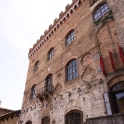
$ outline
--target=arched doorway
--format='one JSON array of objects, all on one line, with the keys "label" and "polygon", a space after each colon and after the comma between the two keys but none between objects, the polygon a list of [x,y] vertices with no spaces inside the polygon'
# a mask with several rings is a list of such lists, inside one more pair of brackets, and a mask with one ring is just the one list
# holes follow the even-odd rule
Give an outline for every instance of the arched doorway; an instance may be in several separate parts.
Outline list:
[{"label": "arched doorway", "polygon": [[32,124],[32,122],[30,120],[25,123],[27,124]]},{"label": "arched doorway", "polygon": [[81,111],[77,110],[73,110],[69,112],[65,115],[65,124],[83,124],[83,113]]},{"label": "arched doorway", "polygon": [[120,81],[122,82],[119,82],[113,85],[110,89],[112,99],[111,103],[115,112],[113,113],[124,113],[124,81]]},{"label": "arched doorway", "polygon": [[42,119],[42,124],[50,124],[50,118],[47,116]]}]

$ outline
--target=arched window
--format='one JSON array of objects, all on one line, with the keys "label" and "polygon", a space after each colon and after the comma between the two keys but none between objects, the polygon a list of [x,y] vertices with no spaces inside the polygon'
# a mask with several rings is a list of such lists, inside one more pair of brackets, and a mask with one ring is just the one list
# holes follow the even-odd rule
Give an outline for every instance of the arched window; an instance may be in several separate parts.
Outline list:
[{"label": "arched window", "polygon": [[50,91],[51,93],[53,89],[52,84],[52,74],[50,74],[46,77],[45,84],[45,92]]},{"label": "arched window", "polygon": [[78,76],[78,72],[77,61],[76,59],[73,59],[67,63],[66,68],[66,77],[67,81],[72,80],[72,79],[77,77]]},{"label": "arched window", "polygon": [[38,68],[39,64],[39,60],[35,63],[34,67],[34,71],[36,71]]},{"label": "arched window", "polygon": [[110,92],[111,92],[112,104],[114,111],[114,113],[124,113],[124,81],[120,81],[122,82],[117,83],[111,87]]},{"label": "arched window", "polygon": [[65,44],[68,45],[73,41],[75,40],[75,34],[74,30],[73,30],[69,31],[69,32],[66,36],[65,40]]},{"label": "arched window", "polygon": [[32,99],[36,97],[36,84],[34,84],[31,89],[30,99],[31,98]]},{"label": "arched window", "polygon": [[77,110],[73,110],[69,112],[65,115],[65,124],[83,124],[83,115],[81,111]]},{"label": "arched window", "polygon": [[26,124],[32,124],[32,122],[31,121],[27,121]]},{"label": "arched window", "polygon": [[106,2],[105,4],[103,4],[100,6],[98,8],[95,12],[94,15],[94,21],[97,21],[98,20],[103,16],[109,11],[109,8]]},{"label": "arched window", "polygon": [[42,124],[50,124],[50,118],[47,116],[42,119]]},{"label": "arched window", "polygon": [[122,90],[124,90],[124,81],[120,82],[111,87],[111,91],[114,92]]},{"label": "arched window", "polygon": [[51,48],[48,53],[48,60],[52,59],[54,55],[54,48]]}]

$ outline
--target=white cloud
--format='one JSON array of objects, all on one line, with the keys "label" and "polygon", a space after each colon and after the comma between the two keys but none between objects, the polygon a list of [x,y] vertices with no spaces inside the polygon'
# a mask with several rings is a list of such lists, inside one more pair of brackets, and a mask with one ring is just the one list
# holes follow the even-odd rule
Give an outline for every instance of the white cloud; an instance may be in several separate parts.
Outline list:
[{"label": "white cloud", "polygon": [[1,60],[0,65],[1,70],[0,73],[0,100],[2,100],[3,101],[2,106],[9,108],[15,109],[19,109],[21,107],[24,88],[25,85],[28,67],[28,52],[29,48],[33,46],[33,45],[40,37],[46,29],[48,29],[49,25],[53,23],[54,19],[59,17],[60,12],[65,10],[65,5],[66,7],[67,3],[71,3],[72,0],[0,0],[0,13],[1,17],[0,22],[0,56]]}]

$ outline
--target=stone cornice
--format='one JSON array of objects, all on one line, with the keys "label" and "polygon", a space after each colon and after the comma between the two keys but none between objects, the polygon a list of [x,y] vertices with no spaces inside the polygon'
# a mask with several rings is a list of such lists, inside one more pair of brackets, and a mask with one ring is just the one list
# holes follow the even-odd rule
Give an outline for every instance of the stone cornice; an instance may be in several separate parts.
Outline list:
[{"label": "stone cornice", "polygon": [[52,23],[49,27],[49,29],[44,31],[44,35],[41,35],[40,39],[36,40],[38,41],[32,46],[34,47],[29,49],[29,53],[28,55],[29,59],[33,56],[42,45],[53,35],[54,35],[54,34],[61,24],[63,24],[68,18],[69,17],[71,16],[74,11],[75,13],[76,8],[78,8],[81,2],[82,3],[85,1],[83,0],[72,0],[72,4],[70,5],[69,3],[65,8],[65,12],[61,11],[63,12],[60,12],[59,17],[59,19],[56,18],[54,21],[54,22],[53,26]]},{"label": "stone cornice", "polygon": [[0,117],[0,122],[4,122],[4,120],[8,120],[10,117],[12,119],[14,116],[19,117],[21,111],[19,110],[15,110],[17,111],[13,111],[5,114],[1,116]]}]

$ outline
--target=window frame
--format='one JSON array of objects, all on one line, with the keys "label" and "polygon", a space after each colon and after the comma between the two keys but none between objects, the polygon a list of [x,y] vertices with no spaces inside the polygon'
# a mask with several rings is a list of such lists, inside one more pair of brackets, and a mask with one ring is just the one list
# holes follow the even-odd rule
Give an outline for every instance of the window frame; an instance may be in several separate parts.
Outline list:
[{"label": "window frame", "polygon": [[53,80],[53,76],[54,75],[50,74],[46,77],[45,82],[45,92],[50,91],[52,91],[52,86]]},{"label": "window frame", "polygon": [[[103,17],[106,13],[110,11],[109,7],[107,3],[102,3],[104,4],[99,5],[96,10],[95,10],[93,15],[94,21],[95,22],[96,22]],[[96,16],[96,17],[95,18],[95,16]]]},{"label": "window frame", "polygon": [[38,71],[39,65],[39,60],[37,60],[34,65],[34,73],[37,69]]},{"label": "window frame", "polygon": [[123,90],[124,90],[124,81],[121,81],[117,83],[112,86],[110,90],[112,92],[117,92]]},{"label": "window frame", "polygon": [[[72,121],[73,123],[79,121],[81,123],[79,124],[83,124],[83,115],[82,111],[75,109],[76,110],[72,110],[68,112],[65,116],[65,124],[71,124]],[[75,115],[78,113],[79,116]]]},{"label": "window frame", "polygon": [[120,100],[120,99],[123,95],[118,95],[122,93],[123,94],[124,94],[124,81],[122,81],[124,80],[120,81],[116,83],[110,87],[109,88],[109,95],[110,103],[112,111],[112,114],[123,113],[122,110],[123,112],[124,108],[120,109],[120,104],[119,106],[120,102],[118,103],[118,97],[117,96],[121,97],[119,98],[119,102]]},{"label": "window frame", "polygon": [[65,38],[65,44],[66,46],[72,43],[75,39],[75,32],[73,28],[72,30],[70,30],[67,34]]},{"label": "window frame", "polygon": [[36,97],[36,84],[34,84],[31,89],[30,98],[31,99],[37,98]]},{"label": "window frame", "polygon": [[70,81],[78,77],[78,64],[76,59],[71,59],[66,65],[66,81]]},{"label": "window frame", "polygon": [[53,58],[54,54],[54,48],[52,47],[48,52],[47,56],[47,60],[51,60]]}]

